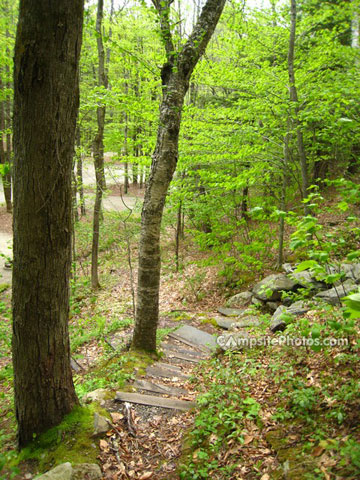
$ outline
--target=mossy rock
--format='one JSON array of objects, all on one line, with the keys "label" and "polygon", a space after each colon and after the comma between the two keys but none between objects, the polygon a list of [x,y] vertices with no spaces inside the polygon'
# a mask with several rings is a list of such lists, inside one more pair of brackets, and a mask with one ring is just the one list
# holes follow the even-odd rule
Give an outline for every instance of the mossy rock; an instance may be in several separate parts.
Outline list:
[{"label": "mossy rock", "polygon": [[191,320],[192,317],[187,312],[181,311],[173,311],[166,314],[169,317],[175,322]]},{"label": "mossy rock", "polygon": [[266,434],[266,439],[271,446],[276,452],[278,461],[281,465],[272,475],[272,480],[281,480],[285,478],[288,480],[298,480],[306,477],[306,475],[314,472],[318,467],[317,463],[311,455],[307,454],[303,451],[303,445],[296,445],[292,446],[286,435],[286,430],[281,429],[271,431]]},{"label": "mossy rock", "polygon": [[97,456],[99,455],[99,450],[92,437],[94,430],[94,415],[95,411],[101,415],[108,416],[108,413],[97,405],[92,405],[85,407],[76,406],[71,413],[66,416],[60,425],[52,428],[42,434],[21,451],[17,459],[16,464],[30,461],[41,472],[47,471],[62,463],[69,462],[72,464],[87,463],[96,463]]}]

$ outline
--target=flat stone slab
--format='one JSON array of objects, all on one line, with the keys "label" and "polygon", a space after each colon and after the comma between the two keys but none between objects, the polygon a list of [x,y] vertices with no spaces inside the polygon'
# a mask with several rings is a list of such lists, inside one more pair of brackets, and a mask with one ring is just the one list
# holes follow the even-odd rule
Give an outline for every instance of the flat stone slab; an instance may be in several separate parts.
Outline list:
[{"label": "flat stone slab", "polygon": [[204,352],[191,349],[182,348],[176,344],[172,343],[164,342],[162,342],[160,346],[161,346],[161,349],[172,354],[179,354],[201,360],[207,358],[206,354]]},{"label": "flat stone slab", "polygon": [[231,319],[224,317],[215,317],[215,320],[218,326],[222,328],[227,330],[230,329],[233,324],[237,322],[237,318],[229,318]]},{"label": "flat stone slab", "polygon": [[208,333],[189,325],[180,327],[178,330],[169,334],[169,336],[189,345],[200,348],[206,348],[209,350],[216,349],[217,346],[215,337]]},{"label": "flat stone slab", "polygon": [[116,392],[115,401],[122,402],[126,402],[159,407],[178,410],[186,411],[196,406],[195,402],[165,398],[135,393],[121,392]]},{"label": "flat stone slab", "polygon": [[261,322],[257,316],[253,315],[247,317],[243,317],[245,318],[240,319],[233,323],[231,329],[238,328],[244,328],[249,327],[247,328],[253,327],[260,326],[262,322]]},{"label": "flat stone slab", "polygon": [[223,315],[228,317],[241,316],[244,312],[244,310],[234,308],[220,307],[219,309],[218,307],[218,312]]},{"label": "flat stone slab", "polygon": [[159,364],[155,364],[148,367],[147,367],[146,371],[147,375],[160,378],[165,378],[172,379],[175,377],[181,379],[186,379],[191,378],[187,375],[185,375],[180,371],[182,370],[178,371],[173,369],[168,365],[165,366],[167,367],[157,366]]},{"label": "flat stone slab", "polygon": [[183,395],[187,394],[187,390],[176,387],[172,387],[165,385],[155,383],[140,379],[134,382],[133,386],[138,389],[155,393],[173,396]]},{"label": "flat stone slab", "polygon": [[170,361],[174,361],[181,360],[197,364],[201,362],[203,358],[198,358],[193,356],[180,353],[175,351],[167,350],[166,351],[166,348],[164,353],[166,358]]}]

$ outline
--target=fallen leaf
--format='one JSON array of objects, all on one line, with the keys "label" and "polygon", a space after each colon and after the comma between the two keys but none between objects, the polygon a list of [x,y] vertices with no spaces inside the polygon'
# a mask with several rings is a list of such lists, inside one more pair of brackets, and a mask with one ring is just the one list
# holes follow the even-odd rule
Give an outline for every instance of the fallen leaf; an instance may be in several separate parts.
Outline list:
[{"label": "fallen leaf", "polygon": [[261,480],[270,480],[270,478],[269,474],[265,473],[267,474],[264,474],[261,478]]},{"label": "fallen leaf", "polygon": [[317,457],[321,455],[324,451],[324,448],[320,446],[318,446],[314,448],[312,452],[315,457]]},{"label": "fallen leaf", "polygon": [[139,480],[146,480],[152,477],[153,473],[154,472],[146,471],[148,472],[144,472],[144,474],[142,474],[139,478]]},{"label": "fallen leaf", "polygon": [[106,440],[101,439],[99,443],[100,449],[103,450],[107,449],[108,448],[108,444]]},{"label": "fallen leaf", "polygon": [[246,445],[250,444],[254,439],[254,436],[246,435],[244,437],[244,443],[242,444]]},{"label": "fallen leaf", "polygon": [[120,413],[116,412],[111,412],[113,413],[110,413],[113,423],[115,423],[115,424],[120,422],[124,417],[124,415]]}]

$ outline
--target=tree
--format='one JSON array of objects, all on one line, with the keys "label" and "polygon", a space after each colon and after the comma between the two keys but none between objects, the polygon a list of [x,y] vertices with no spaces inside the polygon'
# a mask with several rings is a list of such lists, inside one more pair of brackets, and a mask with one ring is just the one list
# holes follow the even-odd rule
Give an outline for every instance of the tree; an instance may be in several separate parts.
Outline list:
[{"label": "tree", "polygon": [[[93,224],[92,256],[91,271],[91,283],[93,290],[100,287],[98,276],[98,252],[99,246],[100,224],[101,207],[103,194],[105,187],[104,158],[104,141],[103,143],[105,120],[106,107],[103,103],[97,107],[97,130],[93,144],[95,172],[96,176],[96,194],[94,207]],[[106,90],[108,86],[108,82],[105,64],[105,53],[102,32],[103,10],[103,0],[98,0],[96,24],[98,59],[98,87]]]},{"label": "tree", "polygon": [[161,75],[163,87],[163,95],[160,107],[160,121],[158,131],[157,142],[152,162],[151,171],[147,184],[142,212],[139,252],[138,286],[137,297],[136,320],[132,344],[133,348],[149,351],[156,351],[156,334],[159,312],[159,294],[161,262],[160,257],[160,229],[164,205],[169,186],[176,168],[178,156],[178,145],[181,117],[185,94],[188,90],[191,74],[203,53],[215,29],[224,7],[226,0],[207,0],[200,16],[187,42],[180,48],[176,50],[172,37],[170,21],[170,7],[174,0],[152,0],[159,17],[162,39],[164,43],[166,54],[166,61],[162,68]]},{"label": "tree", "polygon": [[[303,199],[306,199],[308,195],[309,184],[308,175],[308,164],[305,151],[302,129],[298,116],[299,112],[298,101],[299,103],[295,77],[294,60],[295,48],[297,13],[297,7],[296,0],[291,0],[291,19],[289,43],[288,58],[289,89],[290,93],[290,101],[294,103],[294,117],[293,122],[296,132],[298,150],[300,161],[302,180],[302,193]],[[308,205],[305,205],[305,214],[309,213]]]},{"label": "tree", "polygon": [[71,174],[74,149],[76,120],[79,100],[78,79],[78,66],[81,47],[83,11],[83,0],[51,0],[21,0],[15,48],[14,92],[14,236],[13,295],[13,355],[15,402],[19,447],[26,445],[34,436],[59,423],[65,414],[69,413],[78,402],[72,380],[68,328],[69,296],[69,281],[71,258],[71,206]]}]

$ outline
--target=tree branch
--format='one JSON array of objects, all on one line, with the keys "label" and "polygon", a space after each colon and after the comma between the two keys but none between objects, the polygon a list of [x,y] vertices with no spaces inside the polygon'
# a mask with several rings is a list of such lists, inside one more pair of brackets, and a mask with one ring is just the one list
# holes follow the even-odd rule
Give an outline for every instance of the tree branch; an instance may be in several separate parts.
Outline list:
[{"label": "tree branch", "polygon": [[164,44],[166,53],[167,61],[170,63],[172,63],[175,51],[172,36],[170,24],[170,7],[174,0],[152,0],[152,2],[159,15],[160,21],[161,34]]},{"label": "tree branch", "polygon": [[185,78],[189,78],[193,71],[199,59],[203,54],[210,39],[213,34],[226,2],[226,0],[207,0],[207,1],[202,10],[200,17],[189,38],[180,52],[178,60],[178,68]]}]

